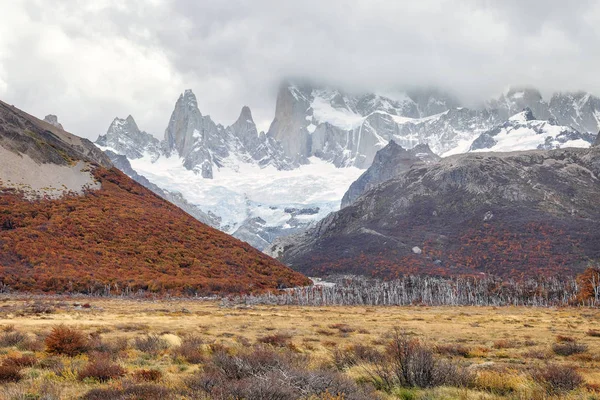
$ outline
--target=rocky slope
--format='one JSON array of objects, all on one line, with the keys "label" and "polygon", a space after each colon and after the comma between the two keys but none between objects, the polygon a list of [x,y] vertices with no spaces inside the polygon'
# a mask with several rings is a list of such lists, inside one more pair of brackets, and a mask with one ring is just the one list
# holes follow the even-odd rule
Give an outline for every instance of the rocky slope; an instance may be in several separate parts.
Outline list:
[{"label": "rocky slope", "polygon": [[432,152],[428,145],[418,145],[411,149],[407,150],[398,145],[392,140],[382,149],[377,152],[372,164],[350,187],[342,199],[341,206],[343,208],[353,203],[360,195],[374,187],[407,171],[415,164],[433,164],[441,159]]},{"label": "rocky slope", "polygon": [[[0,179],[0,284],[12,290],[34,292],[122,293],[142,290],[158,293],[191,294],[227,293],[271,289],[279,287],[307,284],[309,280],[248,245],[200,222],[131,179],[115,168],[106,155],[89,142],[0,102],[0,178],[6,174],[28,178],[17,185],[7,179]],[[61,185],[62,176],[53,176],[58,169],[67,177],[77,176],[89,182],[80,189],[64,191],[54,196],[47,196],[48,187],[38,187],[34,178],[51,170],[54,181],[47,181],[46,185]],[[31,196],[36,190],[39,196]]]},{"label": "rocky slope", "polygon": [[587,149],[574,148],[506,153],[479,153],[451,156],[429,166],[415,166],[405,173],[376,187],[364,194],[351,205],[329,216],[307,231],[281,240],[269,250],[294,269],[313,275],[332,273],[354,273],[390,277],[406,273],[461,274],[489,273],[509,277],[567,274],[582,270],[588,262],[600,260],[600,209],[596,206],[600,193],[600,148],[594,147]]}]

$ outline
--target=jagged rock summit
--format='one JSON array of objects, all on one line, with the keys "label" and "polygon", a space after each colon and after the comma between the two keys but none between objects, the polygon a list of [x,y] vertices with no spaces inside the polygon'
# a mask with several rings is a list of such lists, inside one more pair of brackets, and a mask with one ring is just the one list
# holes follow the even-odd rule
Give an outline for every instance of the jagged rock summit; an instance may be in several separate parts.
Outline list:
[{"label": "jagged rock summit", "polygon": [[440,157],[434,154],[431,150],[428,145],[418,145],[411,149],[407,150],[403,148],[391,140],[387,146],[377,152],[372,164],[350,187],[342,199],[341,206],[343,208],[351,204],[360,196],[364,193],[377,185],[405,172],[414,165],[422,165],[431,164],[439,161]]},{"label": "jagged rock summit", "polygon": [[100,135],[96,141],[97,145],[112,149],[119,154],[125,155],[129,159],[137,159],[143,157],[145,153],[150,153],[155,160],[160,156],[160,141],[153,136],[139,129],[133,117],[130,114],[126,119],[115,118],[109,127],[105,135]]}]

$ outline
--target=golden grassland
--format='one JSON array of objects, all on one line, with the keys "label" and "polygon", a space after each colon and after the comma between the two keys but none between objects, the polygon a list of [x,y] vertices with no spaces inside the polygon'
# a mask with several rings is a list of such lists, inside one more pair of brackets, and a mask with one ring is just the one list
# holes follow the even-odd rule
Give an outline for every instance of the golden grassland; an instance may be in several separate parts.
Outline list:
[{"label": "golden grassland", "polygon": [[[600,310],[585,308],[467,307],[430,307],[422,306],[400,307],[332,307],[262,306],[223,308],[218,301],[171,300],[150,301],[146,300],[92,298],[15,298],[7,296],[0,298],[0,328],[6,332],[21,332],[42,342],[55,326],[64,325],[100,337],[106,342],[128,339],[128,343],[151,334],[161,336],[169,346],[155,354],[147,354],[128,345],[116,362],[126,370],[126,377],[104,382],[78,378],[77,372],[88,361],[89,353],[71,357],[61,356],[64,367],[60,374],[38,365],[23,369],[24,378],[19,383],[0,383],[0,398],[30,399],[43,398],[39,393],[47,384],[64,399],[77,398],[93,388],[117,387],[138,369],[157,369],[162,372],[161,385],[175,389],[203,365],[190,363],[175,356],[175,350],[187,336],[200,337],[207,346],[216,343],[234,353],[273,335],[282,337],[286,348],[309,357],[311,365],[335,365],[335,353],[359,344],[383,350],[393,331],[398,328],[435,350],[439,357],[458,361],[476,375],[475,384],[467,388],[398,389],[390,392],[377,392],[382,398],[429,399],[487,399],[508,398],[519,399],[540,398],[600,399],[600,351],[600,314]],[[586,383],[574,391],[550,394],[531,378],[530,370],[548,364],[573,367],[583,376]],[[28,355],[40,360],[52,357],[42,345],[27,349],[0,346],[0,359]],[[338,366],[342,373],[356,381],[368,381],[368,365]],[[587,348],[578,354],[562,356],[553,351],[553,345],[559,342],[584,344]]]}]

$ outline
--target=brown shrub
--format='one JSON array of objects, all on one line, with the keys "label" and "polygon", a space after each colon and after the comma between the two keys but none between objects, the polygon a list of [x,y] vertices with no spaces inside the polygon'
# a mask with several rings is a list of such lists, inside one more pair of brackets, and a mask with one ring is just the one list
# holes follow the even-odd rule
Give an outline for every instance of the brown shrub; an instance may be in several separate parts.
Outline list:
[{"label": "brown shrub", "polygon": [[21,367],[14,365],[6,365],[2,364],[4,365],[0,365],[0,383],[16,382],[20,381],[23,377],[21,373]]},{"label": "brown shrub", "polygon": [[381,360],[384,356],[380,351],[373,347],[360,344],[354,344],[343,349],[337,348],[333,350],[333,361],[338,370],[339,370],[356,365],[360,362],[364,362],[373,363]]},{"label": "brown shrub", "polygon": [[583,353],[587,351],[588,347],[587,345],[574,342],[566,342],[562,343],[553,343],[552,349],[555,354],[563,356],[570,356],[570,355]]},{"label": "brown shrub", "polygon": [[325,329],[318,329],[316,332],[321,335],[327,336],[331,336],[335,335],[335,332]]},{"label": "brown shrub", "polygon": [[592,329],[587,332],[587,335],[591,337],[600,337],[600,331]]},{"label": "brown shrub", "polygon": [[418,387],[427,388],[441,385],[456,386],[469,386],[474,378],[469,371],[461,366],[453,363],[436,359],[430,347],[424,345],[417,339],[411,337],[405,332],[395,329],[385,352],[386,358],[375,364],[375,371],[372,375],[372,382],[379,388],[388,391],[397,386],[408,387]]},{"label": "brown shrub", "polygon": [[448,356],[468,357],[470,354],[470,348],[459,344],[437,344],[435,348],[436,353]]},{"label": "brown shrub", "polygon": [[87,364],[79,373],[78,375],[81,380],[88,378],[92,378],[101,382],[105,382],[110,380],[119,378],[125,375],[126,371],[119,365],[113,362],[107,357],[98,356]]},{"label": "brown shrub", "polygon": [[157,382],[161,380],[164,374],[159,370],[155,369],[141,369],[143,370],[138,370],[134,372],[133,377],[136,381],[141,382]]},{"label": "brown shrub", "polygon": [[194,364],[198,364],[203,362],[205,358],[202,352],[201,347],[204,343],[202,339],[196,336],[190,336],[184,338],[180,346],[175,350],[174,354],[180,356],[188,362]]},{"label": "brown shrub", "polygon": [[551,353],[545,350],[537,349],[532,349],[522,354],[524,357],[529,358],[533,358],[543,360],[549,359],[551,357]]},{"label": "brown shrub", "polygon": [[356,331],[356,329],[352,327],[347,324],[339,323],[335,324],[329,325],[329,328],[332,329],[336,329],[341,333],[351,333]]},{"label": "brown shrub", "polygon": [[572,336],[557,335],[556,338],[556,342],[574,342],[576,341],[575,338],[571,337]]},{"label": "brown shrub", "polygon": [[7,365],[5,366],[13,365],[19,368],[31,367],[37,364],[38,361],[36,357],[32,355],[22,355],[20,356],[10,356],[2,361],[2,365]]},{"label": "brown shrub", "polygon": [[156,355],[165,350],[170,346],[166,340],[157,335],[146,335],[148,336],[134,339],[134,347],[138,350],[152,355]]},{"label": "brown shrub", "polygon": [[263,337],[258,338],[257,341],[261,343],[276,347],[287,347],[290,345],[291,335],[287,334],[279,333],[278,334],[270,335]]},{"label": "brown shrub", "polygon": [[83,333],[79,330],[67,327],[63,325],[58,326],[53,328],[50,334],[45,338],[46,350],[48,353],[59,354],[70,356],[75,356],[89,350],[88,341]]},{"label": "brown shrub", "polygon": [[533,371],[532,378],[545,386],[548,392],[552,394],[570,391],[576,389],[582,385],[584,381],[581,375],[573,368],[566,366],[552,364],[540,369]]},{"label": "brown shrub", "polygon": [[502,349],[513,348],[517,347],[517,343],[514,341],[505,339],[501,339],[495,341],[492,347],[496,349]]}]

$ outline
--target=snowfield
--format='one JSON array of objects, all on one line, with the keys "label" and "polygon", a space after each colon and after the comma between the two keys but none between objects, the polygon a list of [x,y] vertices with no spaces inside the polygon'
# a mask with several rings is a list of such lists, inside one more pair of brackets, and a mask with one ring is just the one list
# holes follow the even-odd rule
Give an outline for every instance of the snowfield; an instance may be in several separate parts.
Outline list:
[{"label": "snowfield", "polygon": [[215,169],[213,179],[205,179],[200,175],[184,168],[179,156],[161,157],[153,164],[151,155],[146,155],[141,159],[130,160],[132,167],[139,173],[160,187],[170,191],[180,192],[188,201],[206,212],[211,212],[222,218],[221,228],[228,233],[232,233],[248,218],[260,217],[266,222],[266,226],[280,226],[290,219],[290,213],[286,212],[286,208],[306,209],[319,207],[319,212],[311,215],[299,215],[295,218],[305,222],[320,220],[331,212],[339,210],[340,200],[348,188],[364,171],[355,167],[337,168],[332,164],[314,157],[310,159],[310,164],[288,171],[280,171],[271,166],[264,168],[251,164],[242,164],[235,168],[225,168]]}]

